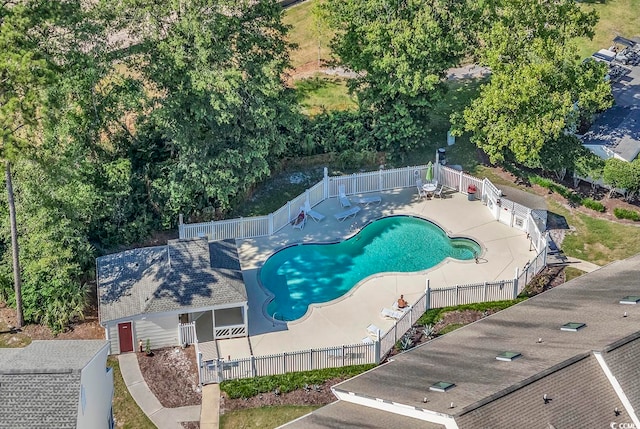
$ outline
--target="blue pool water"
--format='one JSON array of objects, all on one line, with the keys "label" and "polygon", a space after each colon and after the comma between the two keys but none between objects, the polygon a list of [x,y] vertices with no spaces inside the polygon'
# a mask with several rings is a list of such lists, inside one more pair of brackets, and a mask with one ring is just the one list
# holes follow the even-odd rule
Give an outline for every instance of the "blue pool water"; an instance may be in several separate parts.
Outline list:
[{"label": "blue pool water", "polygon": [[381,272],[416,272],[431,268],[447,257],[468,261],[481,252],[479,245],[472,240],[460,238],[450,239],[441,228],[426,220],[409,216],[393,216],[380,219],[369,224],[356,235],[343,242],[331,244],[304,244],[287,247],[269,257],[261,269],[259,276],[262,285],[274,294],[274,298],[267,307],[268,315],[281,320],[293,321],[301,317],[307,312],[309,304],[328,302],[345,294],[364,278]]}]

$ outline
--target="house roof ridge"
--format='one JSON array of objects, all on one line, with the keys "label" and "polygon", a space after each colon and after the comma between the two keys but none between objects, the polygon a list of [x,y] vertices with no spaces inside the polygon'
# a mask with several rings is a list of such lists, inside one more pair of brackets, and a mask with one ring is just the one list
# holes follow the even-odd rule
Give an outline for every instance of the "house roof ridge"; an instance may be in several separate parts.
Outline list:
[{"label": "house roof ridge", "polygon": [[462,408],[459,413],[454,414],[458,417],[466,414],[516,391],[576,363],[593,356],[593,352],[583,352],[585,353],[580,353],[566,360],[539,372],[521,381],[511,385],[476,402]]}]

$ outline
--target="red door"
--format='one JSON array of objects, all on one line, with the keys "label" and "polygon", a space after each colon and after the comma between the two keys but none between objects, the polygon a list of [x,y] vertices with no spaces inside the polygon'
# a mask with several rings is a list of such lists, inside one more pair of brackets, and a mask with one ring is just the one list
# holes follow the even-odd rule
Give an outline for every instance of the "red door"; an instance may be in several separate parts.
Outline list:
[{"label": "red door", "polygon": [[130,321],[126,323],[118,323],[118,333],[119,339],[120,353],[131,352],[134,350],[133,348],[132,325]]}]

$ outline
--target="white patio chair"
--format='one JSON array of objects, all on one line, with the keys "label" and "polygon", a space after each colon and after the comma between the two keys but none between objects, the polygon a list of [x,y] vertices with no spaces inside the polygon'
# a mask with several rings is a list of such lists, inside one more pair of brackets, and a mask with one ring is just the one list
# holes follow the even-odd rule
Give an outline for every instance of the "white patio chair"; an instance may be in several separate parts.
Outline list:
[{"label": "white patio chair", "polygon": [[441,199],[445,197],[445,194],[443,194],[444,187],[443,185],[439,185],[439,186],[434,193],[434,197],[436,197],[441,198]]},{"label": "white patio chair", "polygon": [[416,181],[416,185],[418,192],[419,197],[422,198],[427,198],[428,196],[427,192],[424,189],[424,185],[421,179],[417,179]]}]

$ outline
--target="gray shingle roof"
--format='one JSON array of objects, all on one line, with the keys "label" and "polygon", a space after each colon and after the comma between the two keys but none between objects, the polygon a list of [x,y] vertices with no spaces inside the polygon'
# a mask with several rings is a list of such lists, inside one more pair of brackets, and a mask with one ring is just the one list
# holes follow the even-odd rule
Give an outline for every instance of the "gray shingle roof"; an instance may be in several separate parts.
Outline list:
[{"label": "gray shingle roof", "polygon": [[108,343],[103,340],[64,340],[48,341],[34,340],[28,347],[12,349],[14,352],[8,355],[0,367],[0,374],[39,373],[56,372],[71,372],[80,370]]},{"label": "gray shingle roof", "polygon": [[63,429],[76,427],[80,393],[81,371],[108,342],[101,340],[35,341],[25,348],[13,349],[11,353],[0,352],[0,424],[0,428],[24,429],[41,428],[58,428]]},{"label": "gray shingle roof", "polygon": [[615,153],[621,158],[627,161],[631,161],[636,158],[640,150],[640,108],[635,106],[621,106],[617,105],[603,112],[594,123],[590,129],[583,137],[582,141],[584,145],[591,146],[602,146],[606,147]]},{"label": "gray shingle roof", "polygon": [[[631,422],[630,418],[595,358],[592,354],[585,354],[579,358],[570,360],[567,365],[531,383],[516,389],[506,395],[498,397],[469,412],[457,417],[456,421],[460,429],[507,428],[548,429],[551,425],[556,428],[609,428],[612,421]],[[615,408],[621,411],[620,415],[616,417],[614,413]],[[543,398],[546,393],[549,400],[546,404]]]},{"label": "gray shingle roof", "polygon": [[98,258],[97,265],[100,322],[106,322],[146,313],[154,313],[214,306],[219,304],[238,303],[245,302],[247,298],[235,242],[230,240],[208,244],[204,237],[187,240],[170,240],[167,246],[163,246],[135,249]]},{"label": "gray shingle roof", "polygon": [[407,429],[444,429],[443,425],[427,422],[412,418],[386,412],[368,407],[355,404],[343,401],[338,401],[317,410],[304,418],[285,425],[286,429],[314,429],[327,428],[334,429],[355,428],[380,429],[398,428]]},{"label": "gray shingle roof", "polygon": [[[638,277],[640,270],[640,254],[626,260],[616,262],[484,319],[429,342],[411,351],[394,357],[393,361],[337,385],[336,389],[367,397],[426,409],[455,417],[467,423],[466,427],[515,427],[507,425],[475,425],[469,422],[474,416],[479,419],[486,413],[500,412],[525,406],[521,401],[526,401],[520,392],[532,392],[541,397],[539,389],[548,390],[550,397],[556,396],[553,406],[541,408],[539,416],[548,416],[544,428],[556,421],[565,423],[555,427],[591,427],[569,419],[572,414],[582,413],[599,422],[611,423],[615,406],[622,407],[611,391],[611,387],[591,353],[600,350],[622,385],[627,387],[630,400],[637,406],[640,396],[638,366],[640,340],[611,346],[616,342],[639,333],[640,305],[623,305],[618,302],[628,295],[640,296]],[[454,382],[456,386],[445,393],[428,392],[428,387],[439,381]],[[520,352],[523,356],[511,362],[501,362],[494,358],[503,351]],[[560,326],[569,322],[587,323],[577,332],[560,331]],[[601,397],[602,403],[587,407],[591,400]],[[430,398],[426,407],[420,401],[425,395]],[[449,408],[451,401],[457,406],[453,409]],[[564,408],[554,408],[556,404],[563,404]],[[573,393],[573,389],[585,395]]]},{"label": "gray shingle roof", "polygon": [[638,333],[607,349],[603,356],[605,361],[616,378],[631,404],[636,411],[640,410],[640,333]]}]

